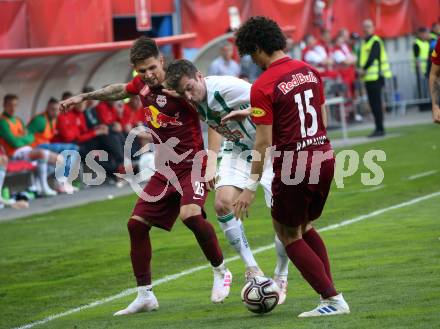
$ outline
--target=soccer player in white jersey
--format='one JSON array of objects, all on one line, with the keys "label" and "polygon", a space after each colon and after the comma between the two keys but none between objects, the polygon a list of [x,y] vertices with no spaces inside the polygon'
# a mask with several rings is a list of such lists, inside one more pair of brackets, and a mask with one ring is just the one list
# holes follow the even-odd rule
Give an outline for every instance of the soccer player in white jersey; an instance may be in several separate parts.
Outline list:
[{"label": "soccer player in white jersey", "polygon": [[[251,112],[250,103],[250,94],[251,84],[241,79],[230,76],[212,76],[204,77],[189,60],[177,60],[168,66],[166,78],[167,87],[173,90],[193,103],[197,110],[202,121],[208,123],[208,148],[210,152],[206,173],[208,180],[208,186],[216,189],[215,209],[219,223],[228,241],[239,254],[246,266],[245,276],[247,280],[263,274],[254,257],[246,238],[241,220],[234,217],[233,212],[233,203],[238,195],[248,184],[251,168],[251,153],[255,140],[256,128],[249,117]],[[274,279],[281,288],[280,304],[284,302],[287,289],[288,257],[282,244],[276,236],[275,241],[277,257]],[[271,161],[266,161],[269,165],[265,168],[261,181],[265,196],[267,206],[270,207],[271,199],[271,186],[273,175]],[[217,170],[217,156],[221,146],[223,155]]]}]

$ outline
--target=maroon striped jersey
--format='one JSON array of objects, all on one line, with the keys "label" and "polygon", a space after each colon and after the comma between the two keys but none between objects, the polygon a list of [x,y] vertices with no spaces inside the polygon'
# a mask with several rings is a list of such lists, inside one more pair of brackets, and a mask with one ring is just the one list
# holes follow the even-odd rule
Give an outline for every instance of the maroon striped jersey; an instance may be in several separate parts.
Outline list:
[{"label": "maroon striped jersey", "polygon": [[[323,150],[332,149],[326,136],[326,129],[323,122],[321,108],[325,101],[323,83],[319,74],[315,69],[302,61],[294,60],[289,57],[284,57],[272,63],[252,85],[251,92],[252,119],[255,124],[272,125],[272,145],[280,151]],[[277,167],[282,159],[275,158],[273,167]]]},{"label": "maroon striped jersey", "polygon": [[[153,138],[157,153],[167,149],[171,152],[164,155],[168,162],[171,168],[188,168],[192,166],[194,156],[200,151],[204,150],[202,133],[199,118],[195,109],[183,99],[169,96],[162,92],[163,86],[151,88],[137,75],[133,80],[126,85],[126,91],[133,95],[139,95],[144,108],[145,118],[147,125],[152,131]],[[182,155],[188,153],[184,160],[177,164],[173,163],[173,159],[179,158],[178,155]],[[176,154],[169,148],[172,146]],[[156,162],[158,157],[156,153]]]}]

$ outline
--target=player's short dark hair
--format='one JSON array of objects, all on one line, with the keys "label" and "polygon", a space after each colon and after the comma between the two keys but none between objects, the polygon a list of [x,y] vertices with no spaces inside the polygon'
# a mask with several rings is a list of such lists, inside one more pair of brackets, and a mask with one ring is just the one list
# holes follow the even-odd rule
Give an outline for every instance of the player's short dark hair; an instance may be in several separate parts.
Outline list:
[{"label": "player's short dark hair", "polygon": [[166,85],[172,89],[177,90],[180,81],[183,76],[194,79],[198,70],[193,63],[188,60],[184,59],[174,60],[167,68],[166,73]]},{"label": "player's short dark hair", "polygon": [[64,91],[62,94],[61,99],[64,100],[65,100],[73,96],[73,93],[69,91]]},{"label": "player's short dark hair", "polygon": [[255,16],[248,19],[238,30],[236,34],[236,45],[241,56],[254,53],[258,48],[270,56],[274,51],[283,50],[286,48],[286,38],[285,36],[276,22],[264,16]]},{"label": "player's short dark hair", "polygon": [[13,100],[18,100],[18,96],[15,94],[6,94],[3,99],[3,105],[4,105],[9,102]]},{"label": "player's short dark hair", "polygon": [[159,50],[155,40],[152,39],[145,36],[142,36],[135,40],[135,41],[130,49],[130,61],[134,66],[139,62],[152,57],[159,58]]},{"label": "player's short dark hair", "polygon": [[51,97],[48,101],[47,105],[56,104],[58,104],[59,100],[54,97]]},{"label": "player's short dark hair", "polygon": [[91,86],[84,86],[82,90],[82,93],[86,93],[93,92],[95,89]]}]

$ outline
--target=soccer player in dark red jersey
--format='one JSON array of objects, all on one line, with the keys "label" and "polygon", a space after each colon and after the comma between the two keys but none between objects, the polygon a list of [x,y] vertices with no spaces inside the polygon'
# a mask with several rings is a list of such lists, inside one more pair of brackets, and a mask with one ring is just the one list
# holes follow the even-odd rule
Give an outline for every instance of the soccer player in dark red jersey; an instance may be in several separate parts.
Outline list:
[{"label": "soccer player in dark red jersey", "polygon": [[[331,145],[326,136],[326,120],[324,102],[323,84],[317,71],[303,62],[291,59],[284,52],[286,44],[285,37],[276,22],[264,17],[252,17],[239,28],[236,35],[236,42],[240,55],[250,54],[252,58],[264,71],[251,87],[251,106],[253,110],[252,118],[256,126],[256,141],[253,149],[265,158],[265,152],[271,145],[275,148],[273,168],[275,173],[272,185],[272,208],[273,226],[279,238],[283,243],[289,258],[320,297],[320,304],[312,311],[300,313],[299,317],[344,314],[349,313],[349,308],[342,295],[336,291],[332,279],[329,260],[324,242],[311,223],[321,215],[327,198],[334,173],[334,157]],[[263,169],[264,163],[257,158],[252,164],[252,177],[235,204],[235,215],[242,219],[255,195],[255,191]]]},{"label": "soccer player in dark red jersey", "polygon": [[207,219],[203,208],[207,195],[206,183],[201,179],[193,179],[191,175],[193,166],[204,167],[203,158],[195,155],[204,153],[201,129],[197,112],[183,99],[171,97],[162,92],[165,75],[163,59],[154,40],[146,37],[139,37],[130,50],[130,61],[138,74],[129,84],[113,84],[96,91],[78,95],[61,102],[61,108],[65,110],[85,100],[115,100],[127,98],[131,95],[139,95],[144,107],[147,124],[151,131],[156,149],[155,153],[156,171],[144,189],[144,194],[138,199],[128,222],[128,228],[131,244],[131,260],[138,287],[138,296],[128,307],[114,314],[122,315],[158,309],[158,302],[152,291],[150,262],[152,254],[149,233],[152,225],[170,231],[178,215],[194,234],[203,252],[213,267],[214,281],[211,297],[212,302],[217,303],[221,302],[228,296],[232,277],[230,272],[225,266],[222,253],[213,227]]}]

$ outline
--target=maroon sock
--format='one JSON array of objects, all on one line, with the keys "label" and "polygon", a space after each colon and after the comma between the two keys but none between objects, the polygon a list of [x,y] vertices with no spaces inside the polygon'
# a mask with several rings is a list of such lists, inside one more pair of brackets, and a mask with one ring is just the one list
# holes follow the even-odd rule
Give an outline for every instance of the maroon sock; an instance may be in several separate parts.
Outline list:
[{"label": "maroon sock", "polygon": [[134,219],[130,219],[127,225],[130,237],[131,247],[131,251],[130,253],[133,270],[135,275],[138,287],[139,286],[151,285],[151,268],[150,266],[152,253],[151,250],[151,246],[149,234],[150,227],[144,223]]},{"label": "maroon sock", "polygon": [[324,298],[328,298],[337,295],[337,293],[331,281],[326,274],[324,265],[320,259],[302,238],[291,243],[285,247],[288,256],[293,263],[298,269],[307,282],[311,285],[314,290]]},{"label": "maroon sock", "polygon": [[325,268],[326,273],[328,278],[333,282],[330,268],[330,264],[326,248],[324,242],[321,238],[318,232],[313,228],[312,228],[304,234],[302,236],[304,240],[308,245],[315,253],[321,260]]},{"label": "maroon sock", "polygon": [[215,231],[211,223],[204,219],[202,215],[197,215],[186,218],[183,222],[194,234],[202,250],[206,257],[210,262],[212,266],[216,267],[220,265],[223,261],[223,256],[218,241]]}]

